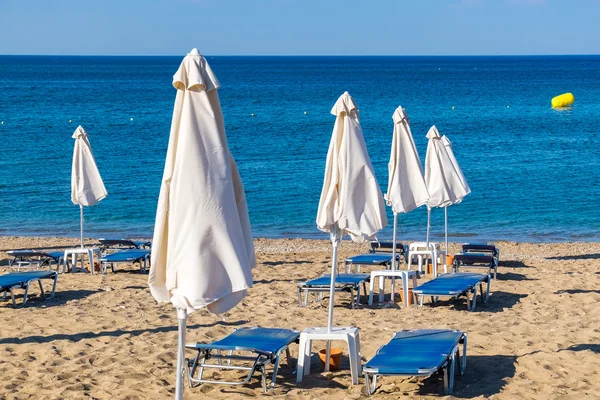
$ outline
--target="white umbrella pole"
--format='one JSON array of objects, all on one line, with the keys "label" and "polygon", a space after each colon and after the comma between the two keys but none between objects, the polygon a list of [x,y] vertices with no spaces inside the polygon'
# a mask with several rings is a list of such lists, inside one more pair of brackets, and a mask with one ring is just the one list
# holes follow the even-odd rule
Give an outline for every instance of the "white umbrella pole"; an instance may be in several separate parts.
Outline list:
[{"label": "white umbrella pole", "polygon": [[[328,333],[331,333],[333,325],[333,312],[334,302],[335,284],[337,272],[337,256],[338,248],[340,240],[338,238],[338,232],[336,227],[335,231],[330,233],[330,236],[332,244],[332,267],[331,271],[330,292],[329,304],[328,317]],[[329,363],[331,343],[330,341],[327,341],[326,348],[326,353],[325,372],[329,372]]]},{"label": "white umbrella pole", "polygon": [[392,265],[391,269],[395,271],[396,255],[397,249],[396,245],[397,237],[397,227],[398,215],[395,211],[394,213],[394,217],[393,236],[393,252]]},{"label": "white umbrella pole", "polygon": [[444,207],[445,213],[445,249],[447,255],[448,253],[448,218],[447,207]]},{"label": "white umbrella pole", "polygon": [[83,207],[80,203],[80,243],[82,250],[84,247],[83,231],[84,229],[84,216]]},{"label": "white umbrella pole", "polygon": [[[392,246],[393,250],[393,256],[392,260],[391,269],[393,271],[395,271],[396,262],[397,246],[396,244],[397,240],[397,231],[398,213],[394,212],[394,216],[393,237],[393,242]],[[395,301],[395,279],[396,278],[392,277],[391,286],[391,300],[393,304]]]},{"label": "white umbrella pole", "polygon": [[431,209],[429,206],[427,209],[427,226],[426,243],[426,247],[427,251],[429,249],[430,233],[430,223]]},{"label": "white umbrella pole", "polygon": [[184,358],[186,335],[186,328],[187,310],[177,308],[178,326],[178,345],[176,374],[176,387],[175,400],[183,400],[184,388]]}]

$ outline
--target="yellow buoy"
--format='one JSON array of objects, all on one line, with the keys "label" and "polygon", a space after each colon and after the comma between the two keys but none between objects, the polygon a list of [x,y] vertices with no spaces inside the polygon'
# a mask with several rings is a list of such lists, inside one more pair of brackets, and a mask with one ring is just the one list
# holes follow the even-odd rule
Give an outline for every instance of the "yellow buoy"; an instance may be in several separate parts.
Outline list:
[{"label": "yellow buoy", "polygon": [[308,114],[306,113],[308,112],[304,111],[304,115]]},{"label": "yellow buoy", "polygon": [[69,120],[69,123],[73,122],[71,121],[73,120]]},{"label": "yellow buoy", "polygon": [[130,121],[133,121],[135,119],[131,118],[130,117]]},{"label": "yellow buoy", "polygon": [[253,117],[256,115],[253,113],[250,115]]},{"label": "yellow buoy", "polygon": [[567,107],[572,104],[575,100],[574,96],[573,94],[569,92],[570,93],[565,93],[560,95],[553,98],[552,97],[551,103],[553,108],[558,108]]},{"label": "yellow buoy", "polygon": [[456,107],[452,106],[452,110],[456,109],[454,108]]}]

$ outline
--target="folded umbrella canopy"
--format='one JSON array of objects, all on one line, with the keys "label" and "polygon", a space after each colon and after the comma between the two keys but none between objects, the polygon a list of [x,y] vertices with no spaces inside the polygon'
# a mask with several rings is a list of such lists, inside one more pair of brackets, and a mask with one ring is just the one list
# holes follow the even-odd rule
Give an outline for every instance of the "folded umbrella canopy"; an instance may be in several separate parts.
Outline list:
[{"label": "folded umbrella canopy", "polygon": [[[457,204],[461,202],[464,196],[465,196],[471,192],[470,188],[462,171],[456,159],[452,148],[452,144],[445,134],[441,139],[452,163],[456,174],[457,174],[464,188],[464,193],[462,190],[458,195],[459,199],[453,204]],[[448,253],[448,216],[447,207],[448,206],[444,207],[445,213],[445,249]]]},{"label": "folded umbrella canopy", "polygon": [[466,189],[447,151],[436,127],[432,126],[426,136],[429,140],[427,149],[425,165],[425,179],[430,197],[428,203],[427,246],[429,245],[430,235],[430,216],[432,207],[446,207],[461,201],[467,193]]},{"label": "folded umbrella canopy", "polygon": [[228,147],[218,92],[219,82],[202,55],[194,48],[184,59],[174,77],[173,84],[177,91],[164,171],[157,208],[149,281],[151,293],[160,302],[171,302],[177,309],[179,324],[176,394],[176,399],[183,398],[183,357],[187,314],[205,307],[213,313],[223,313],[234,307],[246,294],[246,290],[252,286],[251,270],[256,263],[245,195],[238,169]]},{"label": "folded umbrella canopy", "polygon": [[[388,188],[385,197],[386,202],[392,209],[394,217],[393,242],[393,261],[396,258],[397,222],[399,213],[407,213],[427,203],[429,196],[423,175],[423,171],[418,153],[411,133],[408,116],[405,109],[398,107],[393,114],[394,127],[390,159],[388,166]],[[392,270],[395,264],[393,262]]]},{"label": "folded umbrella canopy", "polygon": [[88,137],[87,133],[82,126],[78,126],[72,136],[75,140],[72,165],[71,188],[71,199],[73,203],[80,206],[80,244],[83,249],[83,235],[84,223],[83,206],[91,206],[96,204],[107,196],[107,192],[97,167]]},{"label": "folded umbrella canopy", "polygon": [[[329,233],[333,248],[328,319],[328,332],[332,332],[333,320],[334,289],[337,270],[337,251],[342,237],[347,234],[356,242],[362,242],[371,237],[387,225],[387,221],[382,193],[375,177],[364,139],[355,102],[346,91],[337,101],[331,111],[336,117],[326,161],[324,181],[316,219],[318,229]],[[328,352],[330,343],[326,345]],[[329,363],[325,363],[327,369]]]}]

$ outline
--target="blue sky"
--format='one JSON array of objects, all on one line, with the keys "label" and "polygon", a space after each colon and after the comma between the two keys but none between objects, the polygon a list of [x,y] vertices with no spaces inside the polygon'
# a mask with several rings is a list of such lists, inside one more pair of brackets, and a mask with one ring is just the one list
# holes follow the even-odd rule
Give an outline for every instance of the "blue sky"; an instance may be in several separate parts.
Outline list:
[{"label": "blue sky", "polygon": [[182,55],[194,46],[207,55],[486,55],[509,54],[600,54],[600,0],[275,0],[0,0],[0,54],[145,55]]}]

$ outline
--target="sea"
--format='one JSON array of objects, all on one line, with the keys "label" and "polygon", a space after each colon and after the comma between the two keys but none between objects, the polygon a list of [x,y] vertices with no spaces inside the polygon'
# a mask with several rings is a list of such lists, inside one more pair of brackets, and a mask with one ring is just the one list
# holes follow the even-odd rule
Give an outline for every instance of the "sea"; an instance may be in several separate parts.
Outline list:
[{"label": "sea", "polygon": [[[240,170],[247,198],[254,237],[328,239],[328,235],[318,230],[315,221],[323,179],[325,161],[335,117],[329,112],[339,96],[347,90],[358,105],[365,140],[382,193],[386,192],[394,110],[401,104],[407,111],[417,149],[424,164],[427,142],[425,135],[433,124],[452,141],[454,152],[472,191],[461,203],[448,208],[449,238],[457,242],[506,240],[528,242],[600,241],[600,55],[578,56],[395,57],[334,57],[206,56],[221,84],[220,95],[229,146]],[[88,133],[95,157],[109,195],[100,204],[85,208],[85,237],[127,238],[152,236],[175,95],[171,80],[183,57],[35,56],[0,56],[0,235],[79,236],[79,208],[69,200],[74,131],[80,124]],[[423,207],[400,216],[399,239],[424,240],[428,211]],[[444,234],[444,210],[432,209],[432,236],[439,239]],[[551,98],[568,91],[577,99],[570,108],[551,109]],[[391,239],[393,216],[388,206],[389,225],[377,235],[381,239]]]}]

